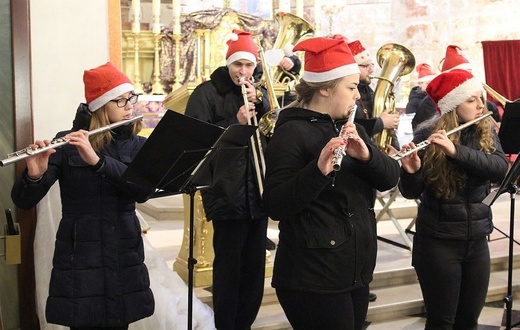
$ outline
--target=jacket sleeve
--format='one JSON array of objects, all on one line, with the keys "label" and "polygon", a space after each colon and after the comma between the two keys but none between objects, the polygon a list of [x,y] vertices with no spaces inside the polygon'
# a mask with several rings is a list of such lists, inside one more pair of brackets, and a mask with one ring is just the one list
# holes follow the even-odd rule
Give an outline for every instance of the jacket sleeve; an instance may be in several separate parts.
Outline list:
[{"label": "jacket sleeve", "polygon": [[402,196],[407,199],[416,199],[420,197],[423,192],[425,188],[422,172],[422,166],[417,173],[411,174],[408,173],[401,168],[400,173],[400,178],[398,186]]},{"label": "jacket sleeve", "polygon": [[506,175],[508,168],[508,163],[500,143],[495,134],[495,141],[496,149],[493,153],[489,154],[464,145],[457,144],[456,147],[457,152],[456,157],[453,161],[459,166],[472,175],[483,178],[492,182],[500,182]]},{"label": "jacket sleeve", "polygon": [[105,156],[104,159],[104,165],[97,171],[101,175],[105,175],[106,178],[118,191],[139,203],[146,202],[156,189],[144,186],[123,180],[121,178],[123,174],[129,166],[124,163],[119,161],[111,157]]},{"label": "jacket sleeve", "polygon": [[[315,199],[324,188],[332,183],[332,176],[326,176],[322,174],[317,165],[317,158],[308,159],[306,156],[308,150],[303,132],[299,132],[282,126],[276,132],[272,139],[267,146],[265,155],[266,167],[266,172],[263,198],[265,207],[269,216],[273,219],[277,220],[285,216],[297,214],[308,204]],[[290,144],[290,149],[286,146]]]},{"label": "jacket sleeve", "polygon": [[27,177],[27,168],[15,182],[11,191],[11,198],[16,206],[22,209],[29,209],[35,206],[47,193],[51,187],[56,181],[58,177],[57,175],[58,171],[57,167],[49,163],[49,167],[45,174],[38,180],[32,180]]}]

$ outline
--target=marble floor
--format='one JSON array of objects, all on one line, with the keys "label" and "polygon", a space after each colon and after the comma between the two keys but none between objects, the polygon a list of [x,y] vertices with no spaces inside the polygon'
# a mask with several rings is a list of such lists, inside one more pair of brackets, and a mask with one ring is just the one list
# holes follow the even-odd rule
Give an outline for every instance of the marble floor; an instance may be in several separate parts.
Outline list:
[{"label": "marble floor", "polygon": [[[173,270],[173,263],[178,254],[182,242],[183,226],[182,215],[176,219],[157,219],[144,212],[141,212],[147,224],[150,228],[145,236],[159,253],[163,255],[169,268]],[[515,194],[511,195],[507,193],[500,196],[492,206],[494,215],[494,224],[496,229],[490,238],[490,249],[492,255],[507,255],[509,250],[510,217],[512,211],[516,220],[515,203]],[[411,259],[411,251],[380,240],[376,272],[386,270],[410,267]],[[424,328],[424,315],[417,315],[404,318],[368,323],[365,327],[370,330],[378,330],[401,329],[412,330]],[[503,329],[504,307],[502,302],[488,304],[484,309],[481,316],[479,330]],[[392,221],[382,220],[378,224],[378,232],[381,237],[402,244],[406,244],[396,225]],[[176,205],[182,205],[182,201],[179,196],[162,197],[161,203]],[[275,222],[271,222],[268,231],[268,237],[276,243],[278,239],[278,233]],[[398,197],[394,203],[396,210],[403,204],[408,207],[414,202]],[[398,221],[402,229],[406,228],[413,219],[405,218]],[[512,324],[519,320],[517,311],[514,310],[517,304],[513,303]],[[520,247],[519,243],[513,243],[514,253],[520,253]],[[513,237],[520,237],[520,228],[514,227],[515,233]]]}]

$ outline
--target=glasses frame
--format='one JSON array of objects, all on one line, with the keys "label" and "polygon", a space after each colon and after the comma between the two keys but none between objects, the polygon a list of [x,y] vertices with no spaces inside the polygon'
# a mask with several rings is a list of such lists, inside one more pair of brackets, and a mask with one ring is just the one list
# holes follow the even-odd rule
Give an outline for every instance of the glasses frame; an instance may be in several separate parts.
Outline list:
[{"label": "glasses frame", "polygon": [[110,100],[111,102],[115,102],[118,107],[120,108],[124,108],[129,103],[133,105],[137,103],[139,95],[137,94],[130,94],[132,95],[128,98],[125,98]]}]

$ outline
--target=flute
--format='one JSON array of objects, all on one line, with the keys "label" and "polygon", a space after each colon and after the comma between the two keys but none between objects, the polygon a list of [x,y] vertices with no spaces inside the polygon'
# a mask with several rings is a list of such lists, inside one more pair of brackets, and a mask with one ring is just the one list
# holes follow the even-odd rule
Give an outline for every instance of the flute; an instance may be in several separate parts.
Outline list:
[{"label": "flute", "polygon": [[[404,152],[399,151],[395,154],[390,156],[392,158],[396,160],[399,160],[413,153],[413,152],[421,150],[425,148],[429,145],[432,144],[427,140],[426,140],[419,142],[414,148]],[[483,119],[487,118],[492,115],[492,112],[487,112],[489,113],[484,114],[457,127],[447,132],[447,136],[449,136],[457,132],[478,122]]]},{"label": "flute", "polygon": [[[334,155],[332,160],[333,168],[334,171],[339,171],[341,168],[341,163],[343,158],[346,154],[345,149],[346,146],[340,146],[334,150]],[[352,123],[354,122],[355,114],[357,106],[358,105],[354,105],[350,111],[349,117],[348,120],[346,124],[344,124],[340,132],[339,137],[343,138],[348,139],[348,137],[344,132],[347,123]]]},{"label": "flute", "polygon": [[[60,138],[53,139],[49,145],[44,147],[38,148],[25,148],[15,152],[7,154],[7,158],[0,161],[0,166],[5,166],[26,158],[37,155],[51,149],[54,149],[60,147],[69,143],[69,140],[62,137]],[[99,128],[89,131],[89,136],[90,136],[104,132],[120,126],[122,126],[143,118],[143,115],[138,115],[131,118],[116,122]]]}]

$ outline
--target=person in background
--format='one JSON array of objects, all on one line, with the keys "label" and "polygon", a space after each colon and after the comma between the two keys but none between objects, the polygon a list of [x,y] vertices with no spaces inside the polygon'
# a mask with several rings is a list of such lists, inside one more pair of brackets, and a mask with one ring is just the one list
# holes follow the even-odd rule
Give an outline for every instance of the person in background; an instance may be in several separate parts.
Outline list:
[{"label": "person in background", "polygon": [[[457,69],[465,70],[471,73],[472,71],[472,66],[467,57],[466,53],[459,47],[455,45],[449,45],[446,50],[445,57],[442,63],[441,72],[448,72]],[[415,130],[423,122],[438,114],[435,104],[427,94],[420,103],[412,122],[412,129]],[[486,103],[488,110],[493,112],[493,118],[496,122],[500,122],[501,118],[497,106],[491,101],[487,100]],[[414,139],[415,143],[421,142]]]},{"label": "person in background", "polygon": [[[339,34],[332,37],[335,38],[343,38],[347,43],[360,69],[360,81],[358,88],[360,94],[360,98],[357,102],[356,123],[363,125],[370,136],[373,136],[381,132],[385,129],[396,130],[399,123],[399,113],[390,114],[388,110],[384,110],[378,117],[374,115],[374,91],[371,87],[372,78],[371,76],[374,72],[374,67],[373,58],[370,52],[364,48],[359,40],[350,41]],[[394,133],[392,141],[394,148],[399,149],[397,138]]]},{"label": "person in background", "polygon": [[[362,329],[367,312],[369,287],[375,266],[377,250],[376,224],[371,214],[376,189],[386,190],[396,186],[399,173],[399,164],[374,146],[362,126],[349,122],[338,130],[336,123],[352,115],[358,98],[359,68],[345,41],[329,38],[311,38],[296,44],[295,50],[305,51],[304,73],[296,86],[297,100],[280,112],[273,135],[266,149],[266,177],[263,197],[269,217],[279,223],[279,243],[276,255],[272,280],[279,301],[293,329]],[[334,157],[342,169],[333,171]],[[346,153],[343,158],[338,156],[343,149]]]},{"label": "person in background", "polygon": [[[431,119],[420,128],[418,133],[431,144],[420,152],[415,151],[410,155],[401,159],[402,164],[399,184],[399,188],[404,198],[415,199],[420,198],[413,245],[412,264],[416,271],[425,303],[427,317],[426,329],[478,329],[478,319],[485,302],[490,276],[490,257],[487,237],[493,231],[492,212],[490,206],[483,203],[484,198],[490,193],[490,183],[502,181],[508,169],[508,163],[499,140],[488,119],[484,119],[449,136],[446,132],[485,113],[482,84],[467,71],[457,69],[442,73],[428,84],[427,92],[439,109],[440,115]],[[408,151],[416,147],[413,142],[402,147],[402,151]]]},{"label": "person in background", "polygon": [[430,81],[436,77],[437,73],[433,69],[428,63],[422,63],[416,66],[417,78],[417,85],[412,88],[409,95],[409,101],[406,106],[405,113],[408,114],[412,114],[416,113],[419,107],[420,102],[427,96],[426,89]]},{"label": "person in background", "polygon": [[[137,136],[142,123],[138,121],[90,136],[88,131],[132,118],[134,105],[138,98],[128,77],[109,62],[100,66],[84,72],[84,80],[86,103],[79,104],[73,124],[72,130],[58,133],[56,137],[68,139],[69,143],[56,149],[51,148],[32,157],[26,158],[27,167],[14,184],[11,194],[14,204],[23,209],[33,208],[43,197],[58,179],[61,193],[62,215],[56,238],[49,292],[46,305],[46,322],[67,326],[73,329],[128,329],[129,324],[152,315],[155,307],[147,269],[144,263],[145,257],[140,225],[135,210],[135,204],[145,202],[154,190],[150,188],[126,182],[120,178],[145,141],[145,137]],[[35,149],[51,145],[49,140],[37,140],[28,147]]]},{"label": "person in background", "polygon": [[[253,153],[250,145],[239,156],[227,173],[210,188],[201,190],[203,207],[208,220],[212,220],[214,229],[213,246],[215,255],[213,263],[213,305],[216,329],[249,329],[255,320],[261,304],[264,288],[267,227],[267,216],[264,209],[253,161]],[[251,80],[258,60],[258,50],[251,34],[240,30],[233,30],[231,37],[227,42],[226,66],[219,67],[211,74],[210,79],[196,87],[188,101],[185,114],[203,121],[224,127],[234,124],[247,124],[254,115],[259,120],[269,109],[268,97],[264,95],[261,98]],[[241,86],[245,86],[248,106],[244,102]],[[265,146],[265,138],[261,146]]]}]

